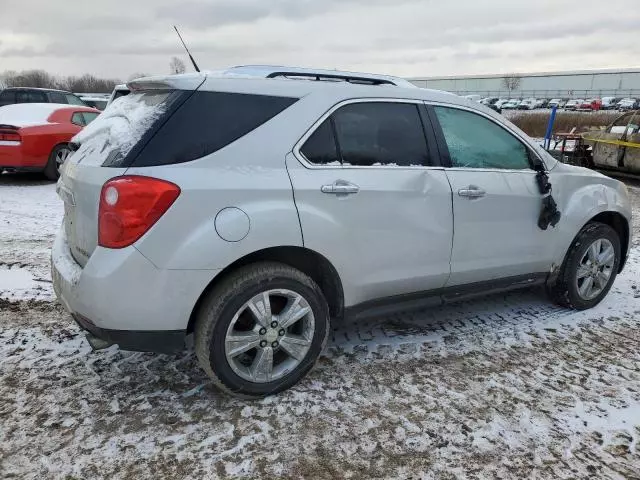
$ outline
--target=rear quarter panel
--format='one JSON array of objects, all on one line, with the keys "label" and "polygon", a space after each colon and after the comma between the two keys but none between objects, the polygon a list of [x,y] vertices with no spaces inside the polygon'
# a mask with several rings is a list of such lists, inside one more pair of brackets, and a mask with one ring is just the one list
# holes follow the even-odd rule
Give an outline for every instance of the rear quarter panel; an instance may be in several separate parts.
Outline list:
[{"label": "rear quarter panel", "polygon": [[[181,195],[158,222],[135,244],[137,249],[159,268],[176,269],[198,269],[219,270],[250,253],[267,248],[281,246],[304,246],[298,215],[294,202],[292,185],[285,164],[285,157],[305,131],[327,108],[326,102],[314,105],[303,98],[277,116],[240,139],[205,157],[185,163],[163,166],[129,168],[125,174],[146,175],[170,181],[181,187]],[[249,231],[245,238],[234,242],[223,240],[216,230],[216,217],[221,210],[229,207],[239,208],[249,217]]]}]

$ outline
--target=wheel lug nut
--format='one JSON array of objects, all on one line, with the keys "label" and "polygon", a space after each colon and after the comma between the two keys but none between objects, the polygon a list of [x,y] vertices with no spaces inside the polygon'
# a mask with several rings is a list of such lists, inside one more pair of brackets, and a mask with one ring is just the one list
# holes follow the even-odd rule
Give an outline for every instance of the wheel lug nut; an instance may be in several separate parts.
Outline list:
[{"label": "wheel lug nut", "polygon": [[278,331],[279,335],[279,336],[283,336],[285,335],[285,331],[284,329],[280,329],[279,333]]},{"label": "wheel lug nut", "polygon": [[264,348],[265,347],[267,346],[267,342],[266,340],[262,340],[260,343],[260,347]]},{"label": "wheel lug nut", "polygon": [[265,328],[261,328],[259,331],[259,334],[262,335],[266,334],[266,330]]},{"label": "wheel lug nut", "polygon": [[277,321],[272,321],[271,323],[271,327],[274,328],[276,328],[278,325]]},{"label": "wheel lug nut", "polygon": [[276,348],[278,346],[278,342],[277,341],[273,341],[275,342],[272,342],[271,346],[274,348]]}]

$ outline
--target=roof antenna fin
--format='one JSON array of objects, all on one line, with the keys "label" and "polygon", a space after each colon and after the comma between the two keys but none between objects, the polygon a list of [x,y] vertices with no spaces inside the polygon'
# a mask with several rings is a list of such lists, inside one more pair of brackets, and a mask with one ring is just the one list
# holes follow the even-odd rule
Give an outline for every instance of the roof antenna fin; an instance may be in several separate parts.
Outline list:
[{"label": "roof antenna fin", "polygon": [[200,70],[197,64],[186,45],[180,33],[175,25],[174,24],[174,28],[177,34],[187,53],[194,67],[195,71],[199,73],[201,71]]}]

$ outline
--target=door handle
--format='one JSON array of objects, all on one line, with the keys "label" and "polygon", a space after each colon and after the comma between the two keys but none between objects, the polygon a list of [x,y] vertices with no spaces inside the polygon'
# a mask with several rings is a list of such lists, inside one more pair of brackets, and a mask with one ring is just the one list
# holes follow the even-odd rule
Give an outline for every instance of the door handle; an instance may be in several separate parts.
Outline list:
[{"label": "door handle", "polygon": [[329,194],[342,195],[355,194],[359,192],[359,186],[355,184],[346,181],[338,180],[331,184],[321,186],[321,192]]},{"label": "door handle", "polygon": [[474,198],[478,198],[482,197],[486,195],[486,191],[474,185],[470,185],[463,189],[458,190],[458,195],[462,197]]}]

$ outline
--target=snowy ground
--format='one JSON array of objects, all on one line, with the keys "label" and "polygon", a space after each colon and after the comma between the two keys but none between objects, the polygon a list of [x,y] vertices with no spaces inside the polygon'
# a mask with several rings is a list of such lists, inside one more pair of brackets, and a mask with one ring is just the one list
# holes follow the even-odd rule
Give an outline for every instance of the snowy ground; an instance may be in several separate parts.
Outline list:
[{"label": "snowy ground", "polygon": [[[315,370],[300,385],[275,397],[253,402],[235,401],[219,394],[200,371],[192,352],[174,356],[121,352],[115,347],[93,354],[79,330],[51,299],[46,252],[60,223],[61,209],[52,184],[28,177],[0,177],[0,478],[201,478],[247,476],[254,478],[553,478],[640,478],[640,225],[634,225],[635,243],[628,265],[605,301],[593,310],[577,313],[554,307],[539,290],[505,294],[422,312],[336,326],[328,350]],[[636,219],[640,217],[640,187],[629,186],[634,199]]]}]

